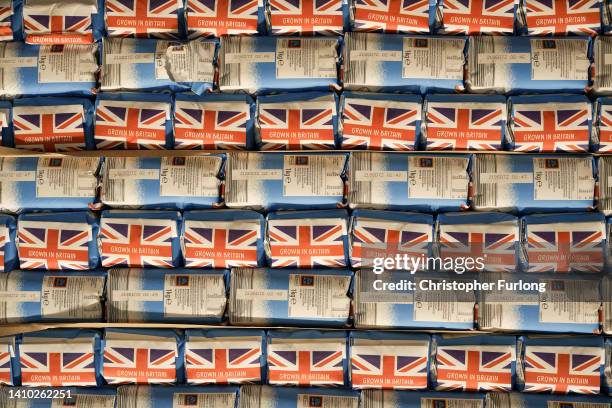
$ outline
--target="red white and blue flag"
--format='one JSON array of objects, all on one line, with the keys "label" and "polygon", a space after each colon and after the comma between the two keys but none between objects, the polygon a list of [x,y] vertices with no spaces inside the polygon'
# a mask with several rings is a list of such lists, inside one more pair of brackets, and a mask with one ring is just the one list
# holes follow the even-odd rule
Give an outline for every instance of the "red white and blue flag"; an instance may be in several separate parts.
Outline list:
[{"label": "red white and blue flag", "polygon": [[170,116],[170,107],[168,103],[100,100],[96,108],[95,141],[97,149],[163,149],[166,142],[166,122]]},{"label": "red white and blue flag", "polygon": [[513,118],[511,127],[516,151],[535,152],[589,152],[590,129],[589,122],[591,115],[590,103],[584,103],[582,107],[572,104],[518,104],[513,107]]},{"label": "red white and blue flag", "polygon": [[174,0],[105,0],[106,14],[105,12],[107,32],[110,37],[148,37],[157,38],[174,39],[179,37],[179,9],[181,2]]},{"label": "red white and blue flag", "polygon": [[8,344],[3,344],[0,341],[0,346],[4,347],[0,352],[0,385],[12,385],[11,368],[11,357]]},{"label": "red white and blue flag", "polygon": [[250,117],[249,104],[237,102],[212,102],[208,103],[198,102],[176,101],[174,116],[174,131],[175,149],[206,149],[210,150],[221,149],[227,150],[232,149],[245,150],[247,142],[247,133],[246,126]]},{"label": "red white and blue flag", "polygon": [[427,106],[426,125],[426,150],[500,150],[502,146],[503,130],[503,125],[506,118],[506,106],[501,103],[469,103],[429,102]]},{"label": "red white and blue flag", "polygon": [[486,391],[509,392],[512,388],[512,365],[515,360],[515,351],[514,346],[488,346],[484,345],[472,346],[445,346],[437,346],[436,355],[437,390],[479,392]]},{"label": "red white and blue flag", "polygon": [[344,341],[330,342],[317,341],[312,338],[301,343],[276,341],[269,344],[267,358],[269,370],[269,384],[274,385],[319,386],[344,386],[344,362],[346,358],[346,346]]},{"label": "red white and blue flag", "polygon": [[237,221],[208,221],[186,220],[183,238],[184,248],[185,266],[192,268],[219,268],[242,267],[253,267],[258,265],[258,244],[261,239],[261,226],[259,222]]},{"label": "red white and blue flag", "polygon": [[58,7],[61,3],[39,2],[39,4],[32,2],[27,2],[24,7],[23,14],[23,23],[26,36],[26,42],[32,44],[88,44],[94,41],[92,30],[92,14],[97,13],[97,5],[95,0],[89,0],[89,5],[83,2],[71,4],[66,4],[66,8]]},{"label": "red white and blue flag", "polygon": [[336,106],[334,101],[332,100],[306,101],[298,103],[260,103],[258,108],[259,112],[258,122],[261,150],[282,150],[319,149],[333,149],[335,145],[334,117],[336,116]]},{"label": "red white and blue flag", "polygon": [[380,31],[390,33],[419,33],[428,34],[430,31],[430,0],[355,0],[354,5],[354,19],[355,31]]},{"label": "red white and blue flag", "polygon": [[343,35],[343,0],[269,0],[271,34],[276,35],[312,35],[316,34],[333,35]]},{"label": "red white and blue flag", "polygon": [[591,347],[562,347],[540,346],[526,346],[524,360],[524,370],[525,392],[541,392],[566,394],[570,393],[585,394],[600,394],[600,371],[603,360],[603,348]]},{"label": "red white and blue flag", "polygon": [[12,0],[0,0],[0,41],[12,41],[13,39],[12,21],[13,15],[13,4]]},{"label": "red white and blue flag", "polygon": [[600,110],[598,131],[599,143],[599,147],[598,152],[608,152],[612,151],[612,106],[608,105],[602,105]]},{"label": "red white and blue flag", "polygon": [[290,267],[305,268],[328,267],[347,267],[346,256],[346,221],[342,219],[331,218],[327,219],[268,219],[268,239],[271,267],[275,268]]},{"label": "red white and blue flag", "polygon": [[510,35],[514,33],[515,7],[515,0],[443,0],[442,5],[443,32],[449,34],[475,35],[476,34],[495,34],[499,35],[503,34]]},{"label": "red white and blue flag", "polygon": [[260,0],[187,0],[186,10],[188,34],[190,38],[205,37],[219,37],[223,35],[258,34],[258,18],[259,8],[262,7]]},{"label": "red white and blue flag", "polygon": [[103,364],[102,368],[104,379],[110,384],[164,384],[177,382],[176,367],[177,349],[175,340],[171,337],[170,341],[163,342],[156,339],[150,342],[123,340],[107,340],[104,347]]},{"label": "red white and blue flag", "polygon": [[188,384],[234,384],[255,383],[261,381],[261,359],[262,355],[261,338],[252,338],[230,337],[232,338],[216,339],[209,341],[190,341],[186,343],[185,360],[187,379]]},{"label": "red white and blue flag", "polygon": [[386,101],[346,97],[343,110],[342,135],[342,147],[352,149],[383,150],[415,150],[416,140],[416,127],[421,118],[421,107],[419,103],[392,101]]},{"label": "red white and blue flag", "polygon": [[23,220],[18,223],[18,250],[21,269],[68,270],[87,270],[89,266],[89,244],[92,239],[91,227],[86,223],[33,222]]},{"label": "red white and blue flag", "polygon": [[13,111],[14,137],[16,148],[45,152],[64,152],[86,150],[84,127],[84,113],[82,105],[59,105],[57,106],[14,106]]},{"label": "red white and blue flag", "polygon": [[527,28],[529,35],[563,35],[567,34],[590,35],[595,35],[600,31],[601,25],[601,0],[524,0],[526,9],[525,15]]},{"label": "red white and blue flag", "polygon": [[100,238],[100,249],[103,267],[113,267],[117,266],[138,267],[150,266],[155,267],[170,268],[174,267],[173,246],[173,240],[177,237],[176,220],[134,219],[105,218],[101,219]]}]

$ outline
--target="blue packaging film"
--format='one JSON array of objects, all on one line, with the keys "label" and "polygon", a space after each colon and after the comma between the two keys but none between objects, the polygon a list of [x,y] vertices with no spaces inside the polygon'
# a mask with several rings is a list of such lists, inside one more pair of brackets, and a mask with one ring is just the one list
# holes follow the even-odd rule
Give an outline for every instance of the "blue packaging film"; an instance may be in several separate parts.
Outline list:
[{"label": "blue packaging film", "polygon": [[466,87],[470,93],[502,93],[509,94],[532,93],[584,93],[589,85],[589,73],[591,46],[591,39],[578,37],[560,38],[473,36],[468,39],[468,58],[466,78]]},{"label": "blue packaging film", "polygon": [[591,137],[592,135],[592,148],[593,152],[602,153],[606,153],[612,151],[612,98],[597,98],[593,105],[593,127]]},{"label": "blue packaging film", "polygon": [[9,43],[0,43],[0,66],[5,61],[17,61],[1,68],[2,78],[0,85],[0,95],[4,97],[65,95],[76,96],[92,96],[97,86],[96,74],[98,70],[97,57],[98,44],[32,45],[16,42]]},{"label": "blue packaging film", "polygon": [[473,180],[473,208],[477,211],[508,211],[518,213],[547,212],[572,212],[587,211],[594,208],[596,170],[593,156],[532,155],[500,155],[482,154],[473,156],[472,176]]},{"label": "blue packaging film", "polygon": [[5,212],[14,213],[31,210],[67,211],[76,210],[85,210],[96,201],[96,190],[101,159],[97,157],[16,157],[0,157],[0,210]]},{"label": "blue packaging film", "polygon": [[247,408],[258,407],[281,408],[323,407],[344,408],[358,408],[360,401],[360,394],[356,391],[345,389],[313,387],[276,387],[261,385],[247,385],[241,387],[239,402],[236,408]]},{"label": "blue packaging film", "polygon": [[470,155],[442,155],[430,156],[422,154],[403,154],[368,152],[353,152],[350,157],[349,197],[348,201],[350,208],[362,208],[434,212],[457,211],[469,208],[469,196],[468,192]]},{"label": "blue packaging film", "polygon": [[[13,374],[15,361],[14,343],[16,338],[12,337],[0,337],[0,386],[6,385],[10,386],[14,385]],[[0,392],[6,387],[0,387]],[[0,395],[0,402],[2,402],[2,396]]]},{"label": "blue packaging film", "polygon": [[173,407],[187,406],[225,408],[235,408],[238,396],[238,387],[232,386],[184,386],[182,385],[169,387],[165,386],[128,385],[117,388],[117,407],[132,406],[142,408]]},{"label": "blue packaging film", "polygon": [[461,392],[446,392],[424,391],[420,392],[408,391],[378,390],[364,390],[361,396],[363,406],[370,408],[409,408],[440,407],[485,408],[485,394]]},{"label": "blue packaging film", "polygon": [[269,265],[274,268],[315,268],[326,267],[339,268],[348,267],[349,261],[348,214],[345,210],[338,209],[334,210],[270,212],[266,219],[266,253]]},{"label": "blue packaging film", "polygon": [[217,209],[213,210],[191,211],[184,212],[183,230],[181,232],[181,245],[186,268],[219,268],[264,266],[265,260],[264,244],[265,234],[265,223],[264,218],[260,213],[249,210]]},{"label": "blue packaging film", "polygon": [[17,228],[17,246],[21,269],[58,270],[89,270],[98,267],[100,261],[97,245],[99,222],[97,216],[90,212],[62,212],[58,213],[24,213],[19,216]]},{"label": "blue packaging film", "polygon": [[345,202],[345,182],[349,153],[269,153],[247,152],[232,152],[227,154],[225,192],[225,204],[231,208],[247,208],[259,210],[306,209],[328,209],[342,207]]},{"label": "blue packaging film", "polygon": [[371,33],[347,33],[345,37],[343,62],[344,66],[344,89],[355,91],[427,93],[432,92],[459,92],[464,90],[463,81],[464,50],[466,42],[465,37],[450,37],[398,35]]},{"label": "blue packaging film", "polygon": [[0,272],[9,272],[18,267],[18,261],[16,243],[16,222],[15,218],[9,215],[0,215]]},{"label": "blue packaging film", "polygon": [[546,333],[567,333],[596,334],[600,332],[600,322],[601,296],[599,276],[579,274],[535,273],[497,273],[485,272],[480,275],[480,281],[490,286],[478,291],[478,313],[477,320],[479,330],[492,331],[512,331]]},{"label": "blue packaging film", "polygon": [[118,269],[109,269],[107,288],[107,317],[109,322],[122,323],[143,323],[162,322],[215,324],[222,321],[226,304],[228,271],[219,269],[205,270],[175,269],[171,270],[155,269]]},{"label": "blue packaging film", "polygon": [[316,150],[334,149],[339,145],[338,134],[338,118],[337,95],[333,92],[311,92],[282,95],[261,96],[257,98],[256,123],[255,141],[259,150]]},{"label": "blue packaging film", "polygon": [[171,268],[179,266],[182,260],[179,233],[181,229],[182,217],[178,211],[149,211],[127,210],[106,210],[101,213],[100,230],[98,243],[102,263],[102,267],[148,267]]},{"label": "blue packaging film", "polygon": [[23,1],[3,0],[2,5],[3,12],[2,17],[0,20],[0,41],[17,41],[23,38],[23,22],[21,17],[23,9]]},{"label": "blue packaging film", "polygon": [[221,50],[219,58],[219,87],[222,92],[268,93],[274,91],[294,91],[298,89],[302,91],[339,89],[337,71],[339,40],[335,38],[317,37],[311,38],[299,37],[289,38],[267,36],[261,37],[249,37],[231,36],[221,38]]},{"label": "blue packaging film", "polygon": [[14,127],[12,117],[12,105],[11,101],[0,101],[0,129],[1,145],[7,147],[11,147],[14,141]]},{"label": "blue packaging film", "polygon": [[351,271],[343,269],[289,270],[261,268],[257,269],[235,268],[231,272],[230,281],[231,285],[228,311],[230,323],[234,325],[293,325],[323,327],[345,327],[349,324],[350,294],[353,275]]},{"label": "blue packaging film", "polygon": [[221,177],[224,159],[223,155],[205,155],[199,156],[151,157],[110,157],[105,160],[102,181],[102,188],[100,198],[102,204],[116,208],[169,209],[198,209],[213,208],[219,206],[222,200],[220,195]]},{"label": "blue packaging film", "polygon": [[18,323],[70,321],[81,322],[94,322],[103,320],[103,308],[102,303],[106,278],[106,273],[101,271],[71,271],[67,273],[57,272],[25,271],[13,271],[0,275],[0,289],[2,294],[0,322],[6,324]]}]

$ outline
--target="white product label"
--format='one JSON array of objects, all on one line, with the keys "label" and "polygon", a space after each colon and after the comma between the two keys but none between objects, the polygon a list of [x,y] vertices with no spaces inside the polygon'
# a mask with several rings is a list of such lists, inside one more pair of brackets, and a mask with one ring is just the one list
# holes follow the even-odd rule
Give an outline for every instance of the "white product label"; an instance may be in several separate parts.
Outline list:
[{"label": "white product label", "polygon": [[402,52],[398,51],[388,50],[354,50],[350,52],[350,57],[351,61],[402,61]]},{"label": "white product label", "polygon": [[125,64],[148,63],[153,63],[155,58],[155,53],[129,53],[127,54],[105,54],[104,59],[104,63],[109,65],[120,64]]},{"label": "white product label", "polygon": [[[437,290],[422,290],[420,282],[423,279],[417,279],[417,289],[414,293],[413,317],[415,321],[445,322],[454,323],[468,323],[473,322],[474,316],[474,307],[475,301],[473,293],[457,291]],[[442,280],[434,279],[430,280],[439,282]]]},{"label": "white product label", "polygon": [[96,394],[95,392],[91,394],[78,394],[72,393],[71,398],[67,399],[68,403],[64,400],[60,398],[51,399],[51,408],[64,408],[68,407],[75,408],[115,408],[115,395],[110,395]]},{"label": "white product label", "polygon": [[298,318],[307,318],[311,317],[320,318],[343,318],[348,316],[350,303],[346,295],[347,287],[346,280],[341,276],[323,275],[292,274],[289,280],[289,317]]},{"label": "white product label", "polygon": [[2,57],[0,60],[0,68],[14,68],[35,67],[38,65],[38,57]]},{"label": "white product label", "polygon": [[224,56],[225,60],[223,61],[228,64],[235,63],[272,63],[276,61],[276,52],[245,52],[243,53],[226,53]]},{"label": "white product label", "polygon": [[36,174],[36,193],[38,198],[77,197],[92,197],[95,193],[95,189],[97,185],[97,178],[94,174],[99,162],[99,158],[76,158],[65,157],[61,158],[39,158]]},{"label": "white product label", "polygon": [[306,155],[284,155],[283,184],[283,196],[338,196],[343,194],[344,184],[340,174],[345,160],[345,156],[328,155],[330,156]]},{"label": "white product label", "polygon": [[164,289],[164,315],[170,317],[198,316],[207,315],[222,315],[226,304],[224,279],[222,275],[178,275],[170,274],[165,276]]},{"label": "white product label", "polygon": [[173,393],[173,399],[172,408],[234,408],[236,401],[236,395],[233,393],[197,393]]},{"label": "white product label", "polygon": [[41,297],[40,292],[36,291],[0,291],[0,303],[7,302],[13,302],[17,303],[24,302],[36,302],[40,301]]},{"label": "white product label", "polygon": [[277,79],[329,78],[336,78],[337,74],[336,69],[336,39],[298,38],[277,38],[276,65],[276,75]]},{"label": "white product label", "polygon": [[114,290],[112,293],[112,300],[115,302],[131,301],[136,302],[158,302],[164,300],[164,292],[160,290]]},{"label": "white product label", "polygon": [[84,51],[81,45],[42,45],[39,52],[38,71],[38,82],[43,83],[84,82],[96,82],[95,74],[98,68],[95,58],[88,50]]},{"label": "white product label", "polygon": [[507,173],[481,173],[479,176],[479,182],[482,184],[494,184],[498,185],[517,184],[527,184],[533,182],[533,174],[524,172],[522,173]]},{"label": "white product label", "polygon": [[534,200],[593,200],[594,196],[595,181],[593,177],[591,158],[533,158]]},{"label": "white product label", "polygon": [[259,289],[253,288],[246,289],[242,288],[236,289],[236,294],[235,296],[237,300],[254,300],[254,299],[266,301],[286,301],[288,298],[288,291],[286,290]]},{"label": "white product label", "polygon": [[587,57],[587,42],[580,40],[531,39],[531,80],[588,80],[588,70],[590,63]]},{"label": "white product label", "polygon": [[170,79],[176,82],[213,82],[214,78],[214,69],[213,62],[215,50],[215,44],[211,42],[206,42],[192,41],[186,44],[169,46],[166,51],[166,68]]},{"label": "white product label", "polygon": [[[607,53],[605,54],[604,55],[604,65],[612,65],[612,54]],[[1,63],[0,65],[1,67]]]},{"label": "white product label", "polygon": [[478,64],[506,64],[527,63],[531,63],[531,53],[482,53],[477,55],[478,60]]},{"label": "white product label", "polygon": [[283,171],[280,169],[233,169],[231,173],[231,179],[234,181],[262,180],[283,180]]},{"label": "white product label", "polygon": [[0,171],[0,182],[9,182],[34,181],[36,178],[36,171]]},{"label": "white product label", "polygon": [[104,286],[104,278],[96,276],[89,277],[85,276],[74,277],[66,276],[45,276],[43,280],[41,294],[41,314],[43,317],[54,318],[79,319],[83,320],[99,318],[101,314],[100,300]]},{"label": "white product label", "polygon": [[107,173],[109,179],[132,180],[155,180],[159,179],[159,169],[120,169],[110,168]]},{"label": "white product label", "polygon": [[405,37],[403,40],[403,51],[402,74],[403,78],[441,79],[456,80],[462,80],[463,76],[464,54],[463,56],[464,41],[460,39],[422,38],[411,37]]},{"label": "white product label", "polygon": [[421,402],[420,408],[430,408],[434,407],[453,408],[484,408],[484,401],[477,399],[466,399],[454,398],[450,399],[442,398],[421,398]]},{"label": "white product label", "polygon": [[355,181],[362,182],[369,182],[373,181],[386,182],[406,182],[408,178],[408,173],[405,171],[386,171],[364,170],[360,170],[355,172]]},{"label": "white product label", "polygon": [[466,170],[467,166],[467,159],[450,157],[427,157],[409,156],[408,191],[408,198],[431,199],[466,199],[468,194],[468,188],[469,178]]},{"label": "white product label", "polygon": [[586,281],[540,280],[540,283],[545,283],[547,288],[545,292],[539,294],[539,309],[540,313],[539,318],[540,322],[565,324],[569,323],[586,324],[597,324],[599,320],[599,314],[600,302],[594,299],[598,293],[598,281]]},{"label": "white product label", "polygon": [[297,394],[297,404],[296,408],[311,408],[315,407],[328,408],[358,408],[359,403],[359,399],[356,397],[327,395],[305,394]]},{"label": "white product label", "polygon": [[206,197],[217,197],[219,194],[219,181],[216,177],[220,166],[220,158],[214,157],[166,157],[161,159],[160,184],[160,196]]}]

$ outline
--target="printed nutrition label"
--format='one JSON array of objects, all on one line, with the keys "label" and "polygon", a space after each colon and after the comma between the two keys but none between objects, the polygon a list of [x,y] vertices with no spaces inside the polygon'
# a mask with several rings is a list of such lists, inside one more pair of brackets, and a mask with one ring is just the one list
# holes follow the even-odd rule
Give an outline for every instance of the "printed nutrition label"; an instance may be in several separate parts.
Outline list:
[{"label": "printed nutrition label", "polygon": [[173,396],[172,408],[207,408],[211,407],[220,408],[234,408],[237,396],[233,393],[175,393]]},{"label": "printed nutrition label", "polygon": [[484,408],[484,401],[477,399],[451,399],[429,398],[421,398],[421,403],[420,407],[423,408],[439,407],[448,408]]},{"label": "printed nutrition label", "polygon": [[91,394],[76,394],[72,393],[69,404],[67,404],[65,400],[60,398],[51,400],[51,408],[64,408],[68,407],[81,408],[115,408],[115,395]]},{"label": "printed nutrition label", "polygon": [[71,278],[68,276],[47,276],[43,278],[41,294],[41,316],[49,318],[56,318],[81,319],[83,320],[99,318],[101,312],[100,307],[100,300],[104,286],[104,278],[99,276]]},{"label": "printed nutrition label", "polygon": [[595,181],[593,177],[592,162],[592,158],[588,157],[580,158],[533,158],[533,178],[534,200],[592,200],[594,195]]},{"label": "printed nutrition label", "polygon": [[358,408],[358,398],[354,397],[350,397],[325,395],[301,394],[297,394],[297,408],[310,408],[314,407],[337,408]]},{"label": "printed nutrition label", "polygon": [[165,276],[163,299],[164,301],[164,315],[169,317],[192,316],[217,316],[222,315],[226,304],[224,277],[221,275],[177,275],[171,274]]},{"label": "printed nutrition label", "polygon": [[186,44],[174,45],[168,47],[165,55],[166,61],[165,65],[170,79],[176,82],[213,82],[214,78],[214,69],[213,62],[216,44],[212,42],[206,42],[192,41]]},{"label": "printed nutrition label", "polygon": [[547,291],[539,294],[539,321],[545,323],[559,323],[596,324],[599,320],[599,312],[600,303],[596,300],[599,292],[598,287],[598,281],[540,280],[546,284]]},{"label": "printed nutrition label", "polygon": [[97,178],[95,175],[99,162],[99,158],[85,158],[64,157],[60,158],[43,158],[39,159],[36,173],[36,194],[38,198],[69,197],[93,197],[97,184]]},{"label": "printed nutrition label", "polygon": [[[414,293],[413,308],[414,312],[413,317],[415,321],[431,321],[436,322],[467,323],[472,322],[474,318],[474,305],[475,301],[473,293],[456,292],[450,291],[420,290],[420,282],[422,279],[416,279],[416,289]],[[434,279],[427,279],[433,281],[441,281]]]},{"label": "printed nutrition label", "polygon": [[289,317],[306,318],[342,318],[347,315],[349,308],[349,301],[346,296],[348,288],[348,277],[329,275],[318,275],[292,274],[289,280],[289,309],[288,313]]},{"label": "printed nutrition label", "polygon": [[580,40],[573,40],[531,39],[531,80],[588,80],[588,70],[590,63],[587,57],[587,43]]},{"label": "printed nutrition label", "polygon": [[219,194],[219,186],[220,182],[217,177],[221,164],[221,159],[218,157],[202,157],[195,156],[191,157],[168,157],[162,158],[159,182],[160,182],[160,196],[206,197],[217,197]]},{"label": "printed nutrition label", "polygon": [[467,172],[468,160],[464,158],[444,157],[428,157],[410,156],[408,166],[408,198],[435,199],[467,199],[469,178]]},{"label": "printed nutrition label", "polygon": [[84,82],[95,82],[95,74],[98,70],[97,63],[94,56],[95,45],[88,46],[69,44],[67,45],[42,45],[39,50],[38,67],[38,82],[43,83]]},{"label": "printed nutrition label", "polygon": [[335,79],[337,75],[336,68],[336,39],[301,38],[278,38],[276,45],[276,75],[277,79],[331,78]]},{"label": "printed nutrition label", "polygon": [[340,172],[343,167],[345,156],[335,155],[322,156],[312,155],[284,155],[283,184],[283,196],[342,196],[344,188],[344,183],[341,177]]},{"label": "printed nutrition label", "polygon": [[402,77],[407,78],[438,79],[459,80],[463,80],[463,72],[464,56],[463,51],[464,45],[464,41],[460,39],[454,39],[406,37],[403,42]]}]

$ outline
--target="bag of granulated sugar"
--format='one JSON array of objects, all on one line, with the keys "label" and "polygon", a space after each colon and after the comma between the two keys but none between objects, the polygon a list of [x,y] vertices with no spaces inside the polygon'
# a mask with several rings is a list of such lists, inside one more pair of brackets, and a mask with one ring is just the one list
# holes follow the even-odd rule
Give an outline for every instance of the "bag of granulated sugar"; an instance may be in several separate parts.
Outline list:
[{"label": "bag of granulated sugar", "polygon": [[473,156],[472,177],[473,195],[472,207],[477,211],[504,211],[518,213],[547,212],[576,212],[592,210],[594,206],[596,178],[597,171],[593,157],[584,155],[576,156],[548,155],[507,155],[479,154]]},{"label": "bag of granulated sugar", "polygon": [[465,408],[485,408],[485,394],[462,392],[420,391],[422,392],[406,391],[380,390],[366,390],[362,392],[362,406],[369,408],[428,408],[432,407]]},{"label": "bag of granulated sugar", "polygon": [[177,39],[183,35],[184,26],[183,17],[183,1],[166,0],[156,1],[137,1],[125,2],[121,0],[105,0],[104,21],[108,37],[126,37],[149,38]]},{"label": "bag of granulated sugar", "polygon": [[0,215],[0,272],[9,272],[18,267],[19,264],[17,256],[16,239],[16,222],[15,218],[9,215]]},{"label": "bag of granulated sugar", "polygon": [[345,389],[336,388],[306,387],[275,387],[263,385],[246,385],[241,387],[237,408],[269,407],[270,408],[304,408],[308,407],[327,408],[360,408],[360,394],[356,391]]},{"label": "bag of granulated sugar", "polygon": [[193,386],[177,385],[173,386],[153,385],[125,385],[117,388],[117,407],[159,408],[164,407],[180,408],[187,407],[235,408],[237,403],[239,388],[234,386]]},{"label": "bag of granulated sugar", "polygon": [[245,3],[241,0],[229,0],[222,2],[216,2],[210,3],[205,0],[186,0],[185,5],[185,15],[187,34],[189,38],[207,37],[217,37],[239,35],[255,35],[259,33],[265,33],[266,28],[264,18],[264,0],[258,0]]},{"label": "bag of granulated sugar", "polygon": [[79,44],[31,45],[19,42],[10,42],[8,43],[0,43],[0,96],[7,98],[22,96],[47,96],[54,95],[91,96],[96,92],[98,67],[97,58],[98,44]]},{"label": "bag of granulated sugar", "polygon": [[396,34],[409,34],[413,33],[426,34],[430,34],[436,12],[437,1],[433,0],[429,0],[425,2],[401,2],[389,1],[375,4],[360,0],[349,0],[350,21],[350,31],[381,32]]},{"label": "bag of granulated sugar", "polygon": [[317,209],[331,209],[344,206],[346,197],[345,184],[349,153],[330,153],[320,152],[288,153],[228,152],[226,165],[225,200],[226,205],[231,208],[245,208],[258,210]]},{"label": "bag of granulated sugar", "polygon": [[591,39],[575,37],[567,38],[546,38],[511,36],[471,36],[468,41],[467,70],[465,84],[469,92],[478,93],[502,93],[511,94],[534,93],[584,93],[589,86],[589,72],[591,52]]},{"label": "bag of granulated sugar", "polygon": [[163,322],[210,324],[220,323],[223,319],[226,305],[228,271],[220,269],[205,270],[197,269],[192,270],[179,268],[170,270],[156,269],[127,269],[115,268],[109,270],[108,275],[106,308],[108,321],[115,323],[165,323]]},{"label": "bag of granulated sugar", "polygon": [[221,195],[221,176],[224,159],[224,155],[204,155],[200,156],[142,157],[106,157],[103,167],[102,187],[100,197],[102,204],[115,208],[170,209],[186,210],[212,208],[220,206],[222,200]]},{"label": "bag of granulated sugar", "polygon": [[66,211],[87,210],[96,200],[97,196],[98,178],[101,161],[99,157],[62,157],[49,156],[45,157],[0,157],[0,211],[15,213],[26,211]]},{"label": "bag of granulated sugar", "polygon": [[339,89],[337,74],[339,39],[330,37],[278,37],[268,36],[256,37],[226,36],[221,39],[219,59],[219,87],[222,92],[268,93],[284,91],[288,92]]},{"label": "bag of granulated sugar", "polygon": [[538,0],[523,0],[518,3],[517,25],[519,33],[524,35],[543,36],[561,36],[565,35],[594,36],[601,32],[602,24],[602,17],[609,14],[602,10],[602,4],[608,0],[595,0],[588,3],[575,3],[565,0],[552,3],[542,3]]},{"label": "bag of granulated sugar", "polygon": [[[597,36],[593,41],[593,59],[594,71],[592,89],[595,94],[604,95],[608,95],[612,94],[612,60],[609,58],[612,53],[612,39],[606,36]],[[610,2],[606,0],[606,10],[610,10]],[[609,11],[603,14],[607,16],[609,15]]]},{"label": "bag of granulated sugar", "polygon": [[471,155],[444,155],[402,154],[375,152],[352,152],[350,156],[349,173],[349,197],[348,201],[350,208],[361,208],[399,210],[409,210],[423,212],[442,212],[463,210],[469,208],[469,167]]},{"label": "bag of granulated sugar", "polygon": [[500,0],[491,1],[484,4],[476,2],[469,2],[457,4],[452,1],[446,0],[441,0],[437,2],[435,27],[437,32],[441,34],[462,35],[514,35],[515,20],[517,16],[517,2]]},{"label": "bag of granulated sugar", "polygon": [[600,320],[601,298],[599,277],[591,275],[544,273],[499,273],[483,272],[478,281],[491,286],[481,289],[478,293],[478,312],[477,321],[479,330],[492,331],[509,331],[551,333],[578,333],[591,334],[600,332]]},{"label": "bag of granulated sugar", "polygon": [[487,408],[514,408],[516,407],[527,408],[609,408],[612,406],[609,398],[602,395],[598,396],[570,395],[557,395],[535,394],[514,392],[510,393],[498,392],[486,394],[486,404]]},{"label": "bag of granulated sugar", "polygon": [[351,33],[346,33],[343,51],[344,85],[345,89],[355,91],[428,93],[429,92],[459,92],[464,90],[463,75],[465,57],[464,52],[466,41],[465,37],[457,37],[394,35],[373,33]]},{"label": "bag of granulated sugar", "polygon": [[232,325],[247,325],[251,326],[276,325],[285,326],[346,327],[349,322],[349,314],[351,303],[350,295],[353,273],[346,269],[297,269],[291,270],[260,268],[233,268],[230,277],[229,320]]},{"label": "bag of granulated sugar", "polygon": [[265,2],[265,11],[266,23],[268,30],[271,35],[296,35],[311,36],[315,35],[334,36],[343,35],[344,31],[348,31],[348,13],[349,15],[347,0],[332,0],[322,5],[306,2],[299,2],[291,7],[284,3],[272,0]]}]

